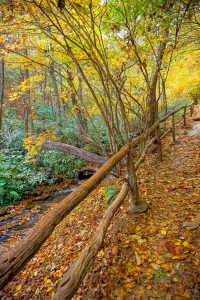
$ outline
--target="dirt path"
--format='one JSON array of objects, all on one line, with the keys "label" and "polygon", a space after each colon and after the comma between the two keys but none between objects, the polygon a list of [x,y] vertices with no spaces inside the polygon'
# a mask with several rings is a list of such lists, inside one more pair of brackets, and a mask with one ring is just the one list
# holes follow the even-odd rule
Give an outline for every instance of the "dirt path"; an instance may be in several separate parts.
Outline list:
[{"label": "dirt path", "polygon": [[[176,300],[185,299],[198,300],[200,296],[199,289],[200,241],[199,229],[191,231],[181,226],[182,223],[194,219],[200,209],[200,135],[190,135],[192,127],[185,128],[179,128],[176,144],[171,143],[170,137],[165,139],[163,151],[163,161],[158,163],[156,155],[151,155],[140,168],[139,173],[140,195],[150,203],[150,208],[147,213],[136,215],[130,215],[127,211],[127,202],[115,218],[114,222],[110,229],[93,267],[88,274],[74,299],[90,299],[94,300],[118,299],[157,299]],[[50,299],[58,280],[63,272],[86,244],[98,224],[105,209],[103,186],[100,186],[88,199],[61,224],[46,242],[38,253],[9,285],[3,291],[0,299]]]}]

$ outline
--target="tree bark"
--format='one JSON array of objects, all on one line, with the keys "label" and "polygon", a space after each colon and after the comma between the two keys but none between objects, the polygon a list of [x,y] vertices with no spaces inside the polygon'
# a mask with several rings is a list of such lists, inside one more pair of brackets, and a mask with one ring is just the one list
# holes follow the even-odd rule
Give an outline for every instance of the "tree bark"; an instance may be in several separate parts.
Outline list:
[{"label": "tree bark", "polygon": [[3,124],[3,110],[4,96],[5,80],[5,62],[3,57],[0,62],[0,149],[2,148],[3,144],[2,134]]},{"label": "tree bark", "polygon": [[54,63],[52,63],[49,70],[50,70],[50,74],[52,82],[52,84],[54,92],[55,98],[56,114],[59,130],[62,126],[62,123],[61,108],[59,94],[56,78],[54,68]]},{"label": "tree bark", "polygon": [[28,84],[25,94],[25,122],[26,134],[28,137],[29,132],[32,133],[34,133],[34,126],[32,114],[32,101],[31,97],[30,82],[30,77],[28,68],[26,68],[24,73],[24,77],[27,82],[27,86]]},{"label": "tree bark", "polygon": [[127,164],[128,182],[131,193],[131,197],[132,203],[133,205],[137,205],[137,204],[140,200],[138,188],[137,179],[135,171],[134,160],[133,150],[131,148],[127,157]]},{"label": "tree bark", "polygon": [[81,133],[87,133],[87,121],[84,115],[83,109],[81,108],[80,103],[82,104],[82,79],[80,75],[78,79],[79,81],[79,85],[77,91],[75,88],[73,81],[73,75],[69,68],[68,68],[67,72],[68,76],[67,81],[69,85],[72,90],[71,97],[72,104],[74,108],[74,112],[75,112],[78,123],[78,126]]},{"label": "tree bark", "polygon": [[54,150],[59,150],[78,157],[87,161],[90,162],[100,165],[103,165],[107,160],[107,158],[105,157],[94,154],[81,149],[74,146],[58,142],[50,141],[48,140],[44,142],[43,146],[45,149]]},{"label": "tree bark", "polygon": [[166,91],[165,82],[162,78],[162,93],[161,97],[162,103],[162,111],[163,115],[167,114],[167,100]]},{"label": "tree bark", "polygon": [[199,121],[200,119],[200,104],[198,105],[193,105],[193,112],[192,119],[195,121]]},{"label": "tree bark", "polygon": [[147,98],[147,127],[151,127],[158,118],[158,105],[157,101],[156,92],[157,85],[160,69],[161,69],[162,61],[167,42],[167,38],[159,45],[155,59],[156,60],[154,65],[151,77],[149,84],[149,88]]}]

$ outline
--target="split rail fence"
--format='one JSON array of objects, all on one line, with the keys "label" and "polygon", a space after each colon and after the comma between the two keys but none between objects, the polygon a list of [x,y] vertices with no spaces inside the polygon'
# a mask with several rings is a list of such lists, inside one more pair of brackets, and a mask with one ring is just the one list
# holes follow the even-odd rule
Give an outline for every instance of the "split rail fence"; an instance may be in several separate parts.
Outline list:
[{"label": "split rail fence", "polygon": [[[172,140],[175,141],[176,137],[175,130],[176,126],[175,115],[179,112],[183,110],[183,114],[179,122],[183,120],[183,125],[186,126],[186,114],[190,112],[192,116],[193,110],[193,104],[187,106],[183,106],[169,113],[155,122],[151,127],[138,137],[126,144],[115,154],[103,164],[103,165],[96,173],[73,192],[62,200],[57,206],[45,215],[28,233],[23,240],[18,243],[15,247],[0,257],[0,288],[3,288],[23,267],[38,251],[47,238],[50,236],[56,226],[84,199],[92,192],[122,159],[129,157],[127,168],[127,177],[118,195],[106,211],[97,229],[95,234],[88,245],[83,250],[80,256],[73,262],[71,266],[63,276],[58,284],[57,290],[53,298],[54,300],[71,299],[78,289],[99,250],[101,246],[109,226],[115,213],[122,203],[129,191],[131,191],[133,202],[136,207],[138,199],[133,193],[138,193],[135,171],[144,160],[149,148],[156,143],[158,159],[162,160],[162,154],[161,139],[170,132],[172,133]],[[137,162],[134,163],[132,155],[135,147],[144,142],[147,142]],[[165,132],[161,135],[160,124],[164,124]],[[170,128],[167,128],[166,123],[171,117]]]}]

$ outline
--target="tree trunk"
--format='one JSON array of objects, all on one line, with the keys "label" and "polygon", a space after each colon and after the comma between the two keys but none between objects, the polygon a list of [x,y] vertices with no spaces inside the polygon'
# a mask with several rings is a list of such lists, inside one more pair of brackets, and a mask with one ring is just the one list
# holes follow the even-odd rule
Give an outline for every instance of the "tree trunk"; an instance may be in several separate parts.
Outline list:
[{"label": "tree trunk", "polygon": [[133,205],[137,205],[140,200],[138,188],[137,179],[135,171],[134,160],[133,150],[131,148],[127,157],[127,164],[128,182],[131,193],[131,201]]},{"label": "tree trunk", "polygon": [[25,74],[24,78],[26,79],[28,85],[25,94],[25,98],[26,116],[26,135],[28,135],[28,133],[34,133],[34,126],[32,114],[32,103],[31,94],[30,83],[30,79],[29,70],[27,69],[25,69],[24,76]]},{"label": "tree trunk", "polygon": [[59,94],[56,78],[54,68],[54,64],[52,63],[50,67],[50,74],[52,82],[53,89],[54,91],[55,98],[56,114],[57,122],[59,131],[62,127],[62,121],[61,108]]},{"label": "tree trunk", "polygon": [[161,80],[161,102],[162,110],[162,114],[165,115],[167,114],[167,102],[166,91],[166,87],[165,85],[166,81],[162,79]]},{"label": "tree trunk", "polygon": [[[68,72],[68,76],[67,80],[69,85],[72,90],[71,97],[72,104],[74,108],[74,112],[75,112],[78,123],[78,125],[79,129],[82,134],[87,134],[87,121],[85,117],[82,109],[80,105],[81,103],[82,105],[82,79],[79,75],[78,81],[79,79],[79,86],[77,90],[76,92],[76,90],[73,81],[73,77],[72,73],[68,68],[67,74]],[[78,100],[77,98],[78,96]]]},{"label": "tree trunk", "polygon": [[43,99],[43,103],[45,104],[46,102],[47,94],[46,94],[47,80],[47,72],[45,68],[44,73],[44,78],[42,84]]},{"label": "tree trunk", "polygon": [[148,207],[148,205],[146,201],[142,200],[141,199],[139,195],[138,185],[137,180],[136,171],[134,161],[134,157],[132,148],[130,146],[129,152],[127,158],[127,166],[128,180],[128,184],[130,189],[131,197],[131,203],[129,207],[129,212],[134,213],[140,213],[146,211]]},{"label": "tree trunk", "polygon": [[100,165],[103,165],[107,160],[107,158],[105,157],[94,154],[81,149],[74,146],[58,142],[50,141],[48,140],[44,142],[43,146],[44,148],[52,150],[52,149],[59,150],[78,157],[87,161],[90,162]]},{"label": "tree trunk", "polygon": [[5,62],[3,57],[0,61],[0,150],[3,146],[3,139],[2,135],[3,127],[3,110],[4,96],[5,80]]},{"label": "tree trunk", "polygon": [[158,105],[156,93],[157,83],[159,75],[160,69],[161,69],[162,61],[167,42],[167,38],[166,37],[165,41],[161,42],[161,44],[159,45],[155,59],[157,61],[155,61],[151,77],[149,84],[147,99],[146,104],[147,102],[147,127],[150,127],[157,121],[158,117]]}]

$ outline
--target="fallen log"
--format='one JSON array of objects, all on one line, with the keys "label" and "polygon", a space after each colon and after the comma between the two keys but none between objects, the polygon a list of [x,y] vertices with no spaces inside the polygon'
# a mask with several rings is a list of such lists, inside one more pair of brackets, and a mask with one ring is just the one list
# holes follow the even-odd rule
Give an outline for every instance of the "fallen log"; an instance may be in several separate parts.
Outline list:
[{"label": "fallen log", "polygon": [[85,161],[94,163],[99,165],[103,165],[108,159],[107,157],[102,156],[92,153],[86,151],[82,149],[76,147],[72,145],[70,145],[63,143],[47,140],[43,143],[43,147],[46,149],[53,150],[58,150],[78,157],[85,160]]},{"label": "fallen log", "polygon": [[119,193],[116,198],[111,205],[106,211],[103,217],[101,222],[96,231],[96,233],[93,237],[89,245],[85,247],[82,253],[78,258],[71,266],[63,276],[58,285],[57,291],[52,300],[66,300],[71,299],[78,289],[88,270],[91,266],[95,257],[100,249],[108,228],[112,220],[115,213],[119,207],[121,205],[129,190],[128,184],[124,183]]}]

